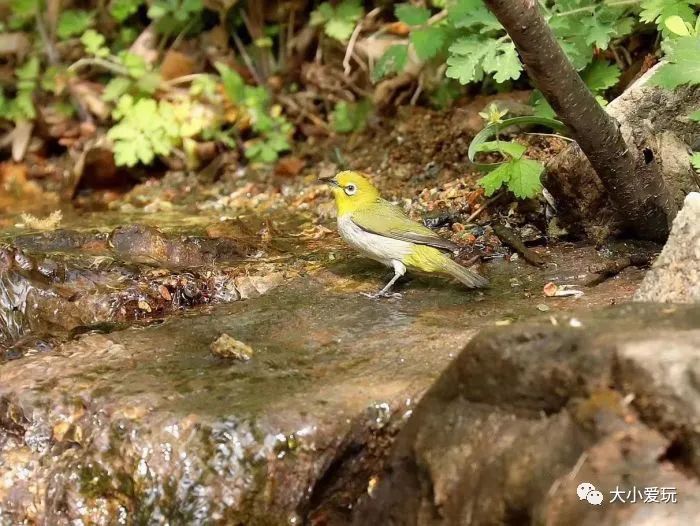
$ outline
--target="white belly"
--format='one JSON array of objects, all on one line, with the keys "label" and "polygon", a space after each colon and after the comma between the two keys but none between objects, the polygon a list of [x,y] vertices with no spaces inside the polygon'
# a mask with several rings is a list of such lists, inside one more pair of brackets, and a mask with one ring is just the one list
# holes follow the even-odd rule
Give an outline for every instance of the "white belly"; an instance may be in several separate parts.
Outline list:
[{"label": "white belly", "polygon": [[365,231],[353,223],[349,215],[345,215],[338,218],[338,229],[341,236],[348,244],[359,251],[364,255],[391,267],[393,265],[392,261],[401,261],[411,253],[413,245],[411,243],[382,236]]}]

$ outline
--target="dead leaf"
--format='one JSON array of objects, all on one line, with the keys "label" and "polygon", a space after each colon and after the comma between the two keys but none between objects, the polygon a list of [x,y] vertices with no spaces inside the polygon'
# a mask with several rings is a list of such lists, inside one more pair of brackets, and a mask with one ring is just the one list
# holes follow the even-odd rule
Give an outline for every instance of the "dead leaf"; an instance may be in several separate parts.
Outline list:
[{"label": "dead leaf", "polygon": [[410,27],[406,24],[400,21],[396,21],[385,25],[384,29],[387,33],[400,36],[407,36],[410,32]]},{"label": "dead leaf", "polygon": [[169,80],[188,75],[196,72],[196,65],[194,59],[185,53],[173,50],[169,50],[165,55],[161,66],[160,73],[164,80]]},{"label": "dead leaf", "polygon": [[292,156],[288,156],[279,160],[275,168],[275,174],[284,177],[292,177],[298,175],[305,166],[305,161],[297,157]]}]

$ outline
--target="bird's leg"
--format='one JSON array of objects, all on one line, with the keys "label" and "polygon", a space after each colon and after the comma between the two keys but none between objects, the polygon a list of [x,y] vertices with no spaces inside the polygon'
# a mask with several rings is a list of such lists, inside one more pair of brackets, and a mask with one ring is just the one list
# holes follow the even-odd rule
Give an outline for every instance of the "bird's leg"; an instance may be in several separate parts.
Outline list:
[{"label": "bird's leg", "polygon": [[394,269],[394,275],[388,283],[378,292],[373,294],[369,293],[362,294],[370,298],[374,299],[387,296],[397,297],[401,297],[400,293],[391,294],[388,292],[397,280],[405,274],[406,270],[405,265],[401,262],[397,260],[392,260],[392,265]]}]

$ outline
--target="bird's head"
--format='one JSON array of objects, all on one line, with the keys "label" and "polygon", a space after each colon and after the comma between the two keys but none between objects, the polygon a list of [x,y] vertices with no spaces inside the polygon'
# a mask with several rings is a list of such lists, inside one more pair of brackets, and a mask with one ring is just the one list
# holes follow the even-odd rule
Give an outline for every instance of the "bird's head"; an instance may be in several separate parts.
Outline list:
[{"label": "bird's head", "polygon": [[379,192],[375,186],[361,173],[353,171],[342,171],[328,181],[331,186],[336,202],[339,216],[352,212],[377,200],[380,196]]}]

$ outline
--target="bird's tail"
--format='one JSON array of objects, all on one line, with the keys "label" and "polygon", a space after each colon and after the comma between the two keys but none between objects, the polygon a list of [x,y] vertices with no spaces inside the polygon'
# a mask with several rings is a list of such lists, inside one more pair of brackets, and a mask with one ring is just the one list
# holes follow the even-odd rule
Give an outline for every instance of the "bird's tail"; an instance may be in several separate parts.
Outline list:
[{"label": "bird's tail", "polygon": [[469,288],[479,288],[489,286],[489,281],[474,271],[460,265],[445,255],[442,265],[442,270],[456,279]]}]

